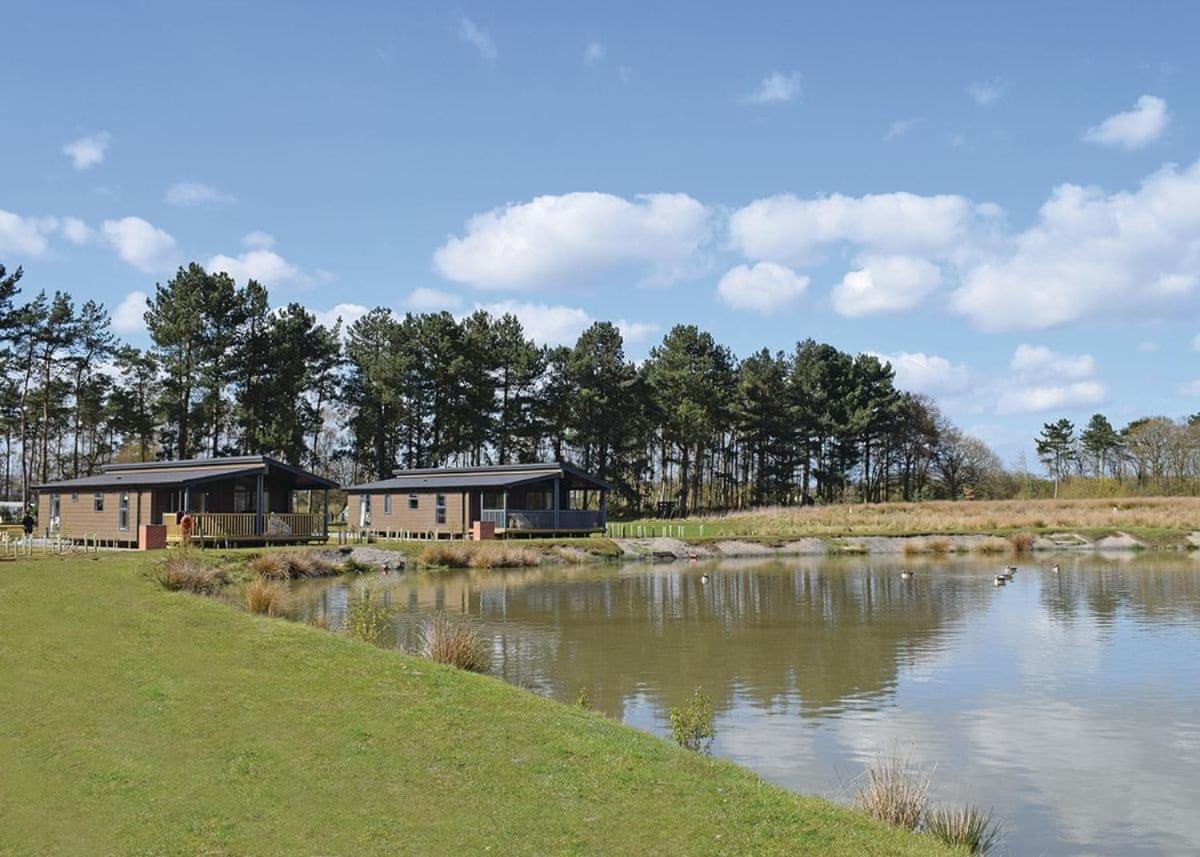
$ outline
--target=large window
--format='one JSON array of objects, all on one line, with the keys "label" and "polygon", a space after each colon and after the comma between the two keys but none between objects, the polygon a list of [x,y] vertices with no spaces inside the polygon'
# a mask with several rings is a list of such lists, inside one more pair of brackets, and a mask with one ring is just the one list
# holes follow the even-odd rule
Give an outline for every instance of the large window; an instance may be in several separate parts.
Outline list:
[{"label": "large window", "polygon": [[360,519],[359,526],[367,529],[371,524],[370,494],[360,494]]},{"label": "large window", "polygon": [[549,490],[529,490],[525,496],[525,503],[524,508],[530,510],[547,510],[552,508],[553,493]]},{"label": "large window", "polygon": [[482,493],[481,503],[482,508],[491,510],[502,509],[504,505],[504,500],[502,492],[490,491],[486,491]]},{"label": "large window", "polygon": [[118,522],[118,529],[122,531],[129,531],[130,505],[128,492],[124,492],[119,495]]},{"label": "large window", "polygon": [[446,524],[446,498],[444,494],[436,494],[436,524]]},{"label": "large window", "polygon": [[60,517],[61,496],[57,493],[52,493],[50,499],[50,516],[52,520]]},{"label": "large window", "polygon": [[383,495],[383,514],[386,516],[391,515],[392,511],[392,495],[389,493]]},{"label": "large window", "polygon": [[103,492],[95,492],[93,498],[93,508],[94,512],[104,512],[104,502],[105,498]]},{"label": "large window", "polygon": [[418,494],[414,493],[410,493],[408,496],[408,510],[417,510],[419,507],[419,501]]}]

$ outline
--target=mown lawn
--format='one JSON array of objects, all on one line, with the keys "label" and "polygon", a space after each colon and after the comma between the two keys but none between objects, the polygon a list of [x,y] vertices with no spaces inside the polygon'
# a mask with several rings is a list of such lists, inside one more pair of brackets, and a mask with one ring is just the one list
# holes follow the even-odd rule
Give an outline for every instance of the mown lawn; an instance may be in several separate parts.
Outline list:
[{"label": "mown lawn", "polygon": [[847,809],[768,786],[742,768],[697,756],[601,717],[539,698],[490,678],[462,673],[292,623],[248,615],[211,598],[163,591],[145,575],[147,559],[124,556],[0,562],[0,854],[210,854],[652,854],[923,855],[947,853],[931,839],[886,829]]}]

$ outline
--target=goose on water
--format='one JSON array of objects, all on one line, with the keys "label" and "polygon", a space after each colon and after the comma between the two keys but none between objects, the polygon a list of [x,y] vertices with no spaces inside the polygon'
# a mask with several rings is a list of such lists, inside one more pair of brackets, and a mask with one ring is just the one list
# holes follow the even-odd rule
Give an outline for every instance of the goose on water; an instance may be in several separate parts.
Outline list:
[{"label": "goose on water", "polygon": [[1007,581],[1007,577],[998,573],[994,578],[994,586],[998,586],[997,587],[1005,585]]},{"label": "goose on water", "polygon": [[701,573],[700,580],[702,584],[708,583],[710,579],[709,575],[706,573]]},{"label": "goose on water", "polygon": [[1060,567],[1057,563],[1052,566],[1052,571],[1057,574],[1060,573]]},{"label": "goose on water", "polygon": [[902,580],[911,580],[915,573],[910,570],[906,569],[902,571],[900,576]]}]

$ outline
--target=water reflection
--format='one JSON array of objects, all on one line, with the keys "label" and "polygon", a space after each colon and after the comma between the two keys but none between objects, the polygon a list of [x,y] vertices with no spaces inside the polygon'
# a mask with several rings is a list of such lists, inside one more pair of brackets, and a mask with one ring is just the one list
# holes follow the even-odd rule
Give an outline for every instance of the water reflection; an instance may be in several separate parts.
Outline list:
[{"label": "water reflection", "polygon": [[1119,556],[1066,558],[1059,574],[1031,565],[1005,588],[990,585],[997,562],[955,558],[918,564],[915,580],[900,580],[900,558],[763,561],[402,574],[298,584],[305,610],[341,624],[348,599],[370,588],[396,609],[394,645],[414,648],[421,619],[437,609],[481,620],[494,645],[494,672],[512,682],[569,702],[582,687],[605,713],[652,732],[666,732],[666,711],[700,685],[714,698],[719,730],[714,750],[794,789],[837,794],[839,776],[854,775],[874,753],[912,743],[925,763],[937,765],[940,795],[994,807],[1007,823],[1009,853],[1188,853],[1200,850],[1200,822],[1190,810],[1200,793],[1200,573],[1193,559]]}]

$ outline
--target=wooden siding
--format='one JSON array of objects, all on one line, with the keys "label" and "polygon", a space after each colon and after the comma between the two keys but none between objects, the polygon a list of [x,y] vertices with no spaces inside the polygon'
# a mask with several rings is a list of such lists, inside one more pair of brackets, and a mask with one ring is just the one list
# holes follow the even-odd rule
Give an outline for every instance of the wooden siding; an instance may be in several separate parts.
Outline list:
[{"label": "wooden siding", "polygon": [[[407,531],[417,533],[438,533],[460,535],[470,530],[471,523],[467,513],[468,492],[464,490],[422,490],[418,491],[392,494],[390,515],[385,513],[384,493],[362,494],[356,496],[358,501],[351,504],[351,528],[360,529],[361,509],[364,497],[370,496],[371,522],[368,528],[371,532],[386,533]],[[446,524],[436,524],[436,497],[439,493],[444,494],[446,501]],[[409,493],[417,494],[418,508],[414,510],[409,509]]]},{"label": "wooden siding", "polygon": [[[57,532],[65,538],[81,539],[86,535],[106,541],[115,541],[136,544],[138,536],[137,530],[140,522],[148,522],[149,493],[132,489],[126,490],[107,490],[99,492],[104,497],[104,508],[101,512],[94,511],[94,491],[60,492],[60,525]],[[39,493],[37,534],[45,535],[50,527],[51,496],[56,492],[44,491]],[[129,493],[129,526],[126,531],[119,528],[119,501],[121,493]]]}]

